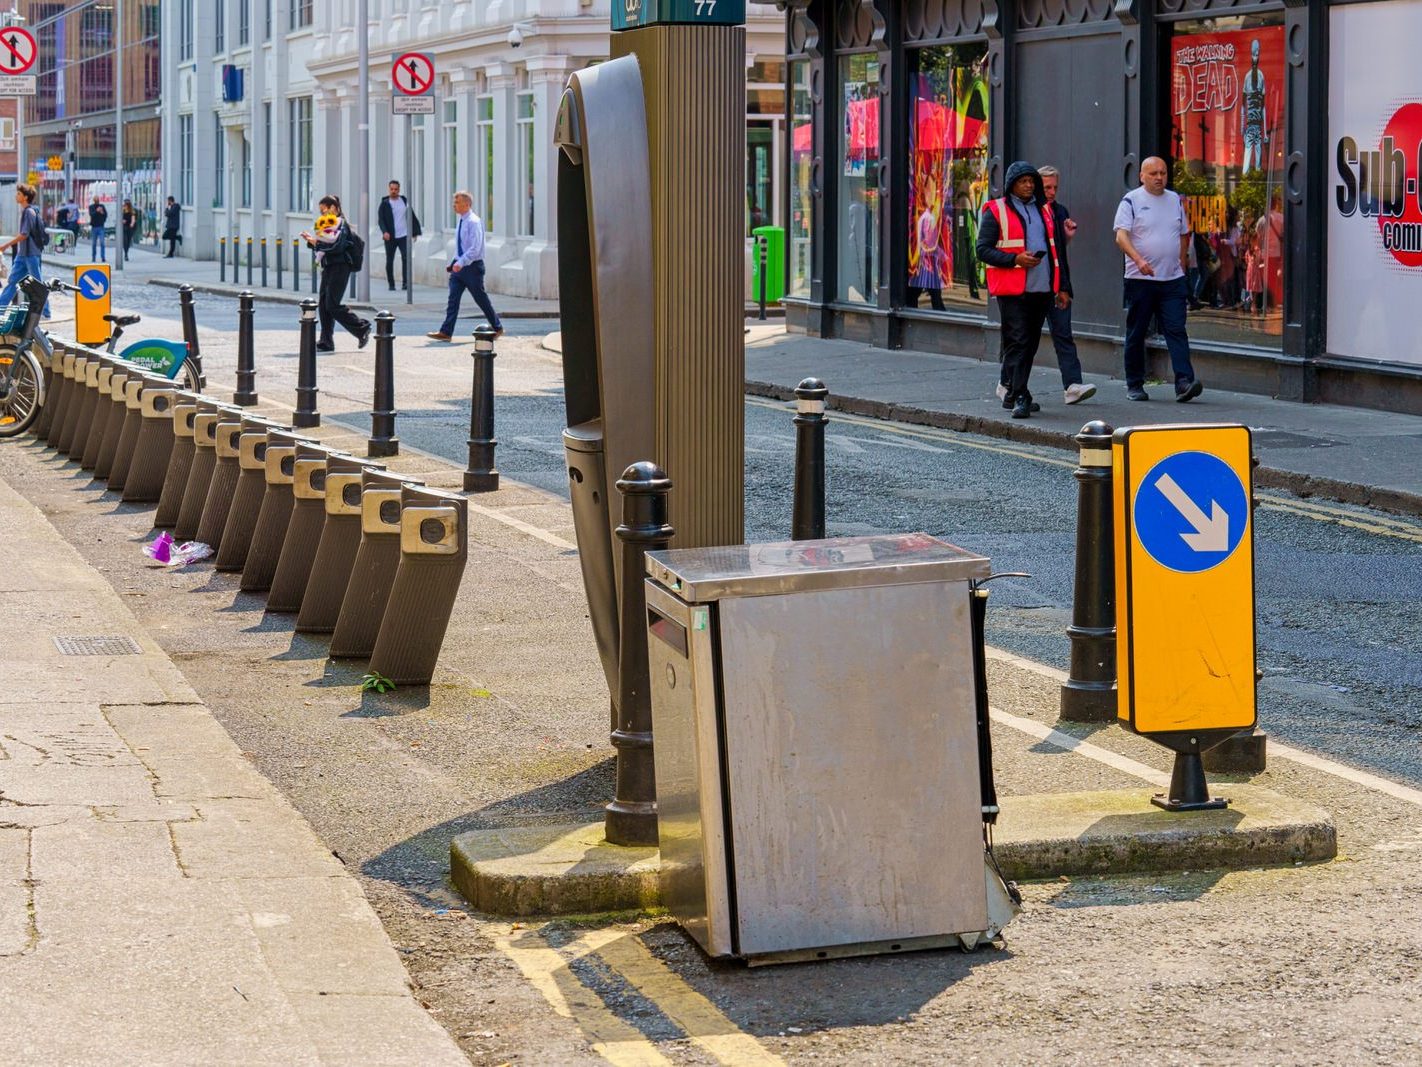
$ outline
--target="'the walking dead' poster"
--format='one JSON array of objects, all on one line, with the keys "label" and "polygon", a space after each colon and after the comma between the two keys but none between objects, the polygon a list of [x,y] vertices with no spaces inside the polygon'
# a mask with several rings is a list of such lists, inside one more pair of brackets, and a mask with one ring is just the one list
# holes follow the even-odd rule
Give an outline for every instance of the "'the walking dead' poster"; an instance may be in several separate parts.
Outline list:
[{"label": "'the walking dead' poster", "polygon": [[1283,135],[1284,67],[1284,27],[1268,26],[1245,30],[1175,36],[1171,49],[1174,126],[1177,138],[1174,157],[1203,165],[1206,170],[1215,167],[1239,168],[1242,174],[1254,169],[1267,170],[1276,143]]}]

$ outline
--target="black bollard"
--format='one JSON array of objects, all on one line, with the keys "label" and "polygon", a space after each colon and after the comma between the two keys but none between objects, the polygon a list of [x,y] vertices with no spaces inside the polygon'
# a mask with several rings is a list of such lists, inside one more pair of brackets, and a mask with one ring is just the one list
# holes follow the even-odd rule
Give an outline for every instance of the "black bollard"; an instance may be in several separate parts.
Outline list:
[{"label": "black bollard", "polygon": [[231,242],[232,258],[232,284],[240,284],[240,240],[238,236],[234,235]]},{"label": "black bollard", "polygon": [[796,413],[793,420],[796,428],[796,445],[792,527],[792,540],[823,539],[825,535],[825,429],[828,419],[824,412],[828,390],[820,380],[812,377],[802,380],[796,388]]},{"label": "black bollard", "polygon": [[1070,675],[1061,688],[1060,718],[1076,722],[1109,722],[1117,717],[1113,488],[1112,461],[1112,427],[1099,420],[1086,424],[1075,438],[1080,447],[1079,464],[1074,474],[1078,484],[1078,513],[1072,622],[1066,631],[1070,641]]},{"label": "black bollard", "polygon": [[281,291],[284,287],[283,281],[284,257],[282,239],[276,238],[273,245],[275,262],[276,278],[276,287]]},{"label": "black bollard", "polygon": [[610,740],[616,751],[616,790],[614,800],[606,806],[605,837],[610,844],[640,846],[658,844],[656,793],[646,626],[647,612],[644,587],[644,553],[666,548],[675,534],[668,522],[668,496],[673,485],[664,472],[652,462],[640,462],[628,467],[616,484],[623,497],[622,524],[615,530],[621,546],[621,636],[619,652],[618,721]]},{"label": "black bollard", "polygon": [[179,287],[180,315],[183,337],[190,355],[201,369],[201,354],[195,317],[193,286],[185,283]]},{"label": "black bollard", "polygon": [[246,283],[249,288],[253,285],[253,240],[250,236],[246,238]]},{"label": "black bollard", "polygon": [[310,299],[301,301],[300,328],[300,343],[298,361],[297,405],[291,424],[299,429],[320,426],[320,416],[316,409],[317,399],[316,343],[317,303]]},{"label": "black bollard", "polygon": [[371,433],[366,454],[371,457],[390,457],[399,453],[399,442],[395,434],[393,346],[395,316],[387,310],[382,310],[374,318],[375,342],[375,375]]},{"label": "black bollard", "polygon": [[219,255],[220,281],[226,283],[226,268],[227,238],[224,236],[219,238]]},{"label": "black bollard", "polygon": [[258,396],[254,388],[255,380],[254,349],[254,295],[249,291],[243,291],[239,296],[239,325],[236,378],[237,388],[233,395],[233,403],[242,406],[251,406],[258,403]]},{"label": "black bollard", "polygon": [[260,256],[261,286],[265,289],[268,285],[268,270],[267,247],[267,239],[264,237],[260,239]]},{"label": "black bollard", "polygon": [[300,293],[300,243],[299,239],[292,239],[292,262],[293,284],[293,292]]},{"label": "black bollard", "polygon": [[767,318],[766,305],[767,283],[768,238],[762,234],[757,240],[758,260],[759,320],[764,322]]},{"label": "black bollard", "polygon": [[494,345],[496,334],[494,328],[486,324],[482,324],[474,330],[473,372],[470,433],[468,440],[468,465],[463,477],[463,487],[466,492],[486,492],[498,490],[499,474],[494,465],[496,442],[494,435]]}]

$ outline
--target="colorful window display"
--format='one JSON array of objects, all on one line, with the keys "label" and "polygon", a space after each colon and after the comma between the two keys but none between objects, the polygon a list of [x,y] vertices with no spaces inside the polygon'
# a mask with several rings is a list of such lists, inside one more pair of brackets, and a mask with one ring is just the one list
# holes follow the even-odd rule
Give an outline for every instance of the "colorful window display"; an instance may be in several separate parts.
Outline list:
[{"label": "colorful window display", "polygon": [[797,60],[790,63],[791,104],[790,213],[788,231],[789,275],[787,292],[793,296],[808,296],[810,292],[811,264],[811,237],[813,229],[813,191],[811,170],[813,165],[812,112],[809,63],[805,60]]},{"label": "colorful window display", "polygon": [[1285,130],[1285,45],[1282,15],[1228,17],[1176,24],[1170,41],[1173,186],[1185,199],[1194,234],[1190,249],[1191,335],[1198,338],[1272,345],[1281,344],[1284,246],[1283,182]]},{"label": "colorful window display", "polygon": [[946,310],[949,302],[981,309],[986,301],[985,277],[973,251],[981,208],[988,196],[989,90],[985,75],[986,44],[917,49],[910,53],[908,156],[908,221],[907,306],[919,307],[925,295],[932,310]]},{"label": "colorful window display", "polygon": [[845,302],[872,303],[877,301],[879,256],[878,227],[880,204],[878,185],[881,101],[879,89],[879,61],[875,54],[856,54],[839,58],[839,71],[843,94],[838,211],[839,244],[837,298]]}]

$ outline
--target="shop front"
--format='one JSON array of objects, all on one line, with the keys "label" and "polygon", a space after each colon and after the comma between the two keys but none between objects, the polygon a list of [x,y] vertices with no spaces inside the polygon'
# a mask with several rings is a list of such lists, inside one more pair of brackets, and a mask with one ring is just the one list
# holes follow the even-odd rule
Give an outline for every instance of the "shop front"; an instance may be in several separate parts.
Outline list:
[{"label": "shop front", "polygon": [[[1221,0],[812,0],[791,2],[787,27],[787,322],[806,333],[996,360],[999,330],[974,248],[979,214],[1015,158],[1060,169],[1060,197],[1079,224],[1071,249],[1077,341],[1087,370],[1119,374],[1123,331],[1122,260],[1110,225],[1121,196],[1138,183],[1140,162],[1151,155],[1164,156],[1195,230],[1189,245],[1190,327],[1196,367],[1211,384],[1285,397],[1422,411],[1422,351],[1405,310],[1422,300],[1421,83],[1408,54],[1422,34],[1422,0],[1318,3]],[[1151,358],[1162,372],[1168,362],[1162,349]]]}]

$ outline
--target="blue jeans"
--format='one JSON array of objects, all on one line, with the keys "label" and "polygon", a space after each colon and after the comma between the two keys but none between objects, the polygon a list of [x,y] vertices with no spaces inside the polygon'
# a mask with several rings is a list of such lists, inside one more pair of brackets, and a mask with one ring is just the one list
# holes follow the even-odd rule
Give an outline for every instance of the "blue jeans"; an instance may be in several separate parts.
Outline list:
[{"label": "blue jeans", "polygon": [[1182,277],[1168,281],[1125,278],[1125,297],[1127,312],[1124,358],[1127,388],[1142,388],[1145,380],[1145,341],[1152,319],[1157,319],[1170,355],[1177,392],[1194,379],[1186,330],[1187,281]]},{"label": "blue jeans", "polygon": [[445,318],[439,332],[452,336],[455,330],[461,300],[465,289],[469,292],[492,327],[502,330],[501,322],[486,292],[484,285],[485,270],[484,263],[480,260],[449,274],[448,289],[449,294]]},{"label": "blue jeans", "polygon": [[[20,281],[26,277],[41,278],[42,256],[18,256],[14,257],[9,282],[0,293],[0,307],[6,307],[17,300]],[[44,310],[44,318],[51,317],[47,299]],[[25,303],[23,296],[18,303]]]},{"label": "blue jeans", "polygon": [[102,262],[106,260],[106,229],[101,227],[91,229],[91,259],[97,262]]},{"label": "blue jeans", "polygon": [[1057,308],[1054,303],[1048,313],[1048,321],[1058,364],[1064,388],[1083,382],[1082,370],[1072,330],[1071,307]]}]

